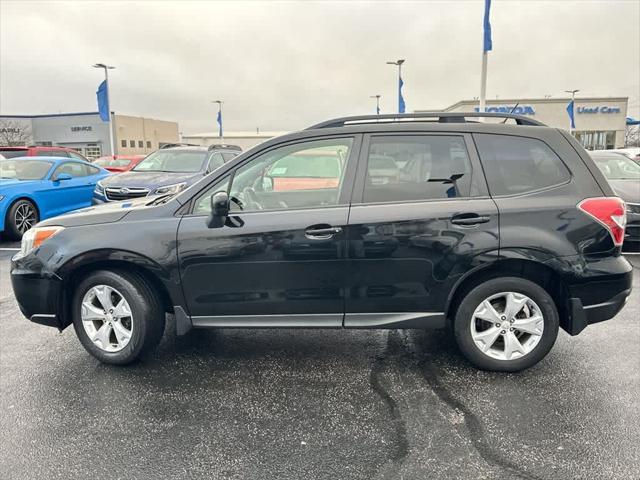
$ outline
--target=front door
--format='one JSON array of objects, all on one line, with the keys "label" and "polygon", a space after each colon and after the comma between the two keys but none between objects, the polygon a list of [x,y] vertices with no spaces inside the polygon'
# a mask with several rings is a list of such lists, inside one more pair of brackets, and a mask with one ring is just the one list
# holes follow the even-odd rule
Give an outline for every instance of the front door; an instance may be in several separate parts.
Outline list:
[{"label": "front door", "polygon": [[443,324],[448,294],[463,275],[498,253],[498,212],[495,204],[488,195],[483,175],[469,136],[461,134],[408,134],[365,136],[359,164],[348,229],[349,247],[349,285],[346,306],[345,327],[418,327]]},{"label": "front door", "polygon": [[[194,326],[297,326],[338,327],[342,325],[344,310],[346,255],[346,232],[352,183],[355,172],[353,157],[358,153],[359,137],[339,137],[288,144],[263,151],[224,175],[194,197],[190,212],[182,218],[178,233],[178,250],[183,289]],[[209,228],[207,221],[211,211],[210,197],[218,191],[227,191],[231,200],[231,211],[224,226]]]}]

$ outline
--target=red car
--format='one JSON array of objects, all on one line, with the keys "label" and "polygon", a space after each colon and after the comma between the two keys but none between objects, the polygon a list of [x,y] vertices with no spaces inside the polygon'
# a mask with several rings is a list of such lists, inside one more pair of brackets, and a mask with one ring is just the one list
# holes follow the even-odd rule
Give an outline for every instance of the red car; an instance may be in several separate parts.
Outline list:
[{"label": "red car", "polygon": [[0,155],[5,158],[10,158],[26,156],[40,156],[67,157],[85,161],[90,161],[80,153],[73,149],[65,147],[51,146],[0,146]]},{"label": "red car", "polygon": [[106,156],[96,159],[93,163],[109,171],[117,173],[128,171],[137,165],[141,160],[145,158],[145,155],[116,155],[114,156]]}]

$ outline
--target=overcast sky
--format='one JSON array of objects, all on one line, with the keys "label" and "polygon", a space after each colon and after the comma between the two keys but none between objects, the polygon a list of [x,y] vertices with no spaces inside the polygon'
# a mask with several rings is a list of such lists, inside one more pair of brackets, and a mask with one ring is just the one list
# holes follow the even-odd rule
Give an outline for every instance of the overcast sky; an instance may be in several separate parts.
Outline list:
[{"label": "overcast sky", "polygon": [[[96,110],[95,92],[103,73],[89,66],[98,61],[117,66],[111,73],[112,111],[178,121],[182,132],[214,131],[216,107],[210,100],[223,99],[226,130],[296,130],[327,118],[351,114],[374,113],[374,101],[368,96],[380,93],[383,113],[396,110],[396,69],[384,62],[405,57],[403,72],[407,110],[439,108],[479,95],[483,1],[269,2],[103,1],[40,2],[0,0],[0,114],[33,114]],[[640,93],[640,0],[564,1],[494,0],[492,8],[493,48],[489,60],[487,98],[562,96],[565,89],[580,88],[583,96],[630,96],[630,114],[638,116]]]}]

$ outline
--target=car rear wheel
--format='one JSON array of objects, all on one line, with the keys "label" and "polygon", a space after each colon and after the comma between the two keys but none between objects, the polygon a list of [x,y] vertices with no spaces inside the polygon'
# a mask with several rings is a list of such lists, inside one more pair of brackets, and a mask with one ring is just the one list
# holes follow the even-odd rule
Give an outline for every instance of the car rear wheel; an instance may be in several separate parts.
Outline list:
[{"label": "car rear wheel", "polygon": [[454,324],[454,330],[456,341],[463,354],[471,363],[484,370],[513,372],[523,370],[534,365],[547,355],[557,338],[559,322],[556,306],[550,295],[540,286],[525,279],[514,277],[492,279],[482,283],[469,291],[464,297],[456,313]]},{"label": "car rear wheel", "polygon": [[17,201],[9,208],[5,222],[6,233],[9,239],[14,240],[20,240],[25,232],[35,225],[39,220],[38,210],[32,202],[26,199],[22,199]]},{"label": "car rear wheel", "polygon": [[155,347],[159,342],[164,332],[165,322],[164,310],[157,296],[142,277],[134,273],[118,271],[98,271],[91,274],[78,285],[73,300],[73,322],[76,333],[85,349],[103,363],[123,365],[132,362]]}]

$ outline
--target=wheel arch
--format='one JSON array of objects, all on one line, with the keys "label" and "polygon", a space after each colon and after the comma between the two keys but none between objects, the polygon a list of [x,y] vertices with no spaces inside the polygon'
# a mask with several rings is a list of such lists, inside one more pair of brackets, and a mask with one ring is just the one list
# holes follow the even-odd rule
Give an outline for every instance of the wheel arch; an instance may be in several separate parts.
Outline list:
[{"label": "wheel arch", "polygon": [[170,286],[172,282],[171,275],[162,266],[148,258],[134,252],[115,250],[102,250],[87,252],[68,261],[56,272],[63,280],[62,294],[60,299],[63,312],[63,328],[69,325],[72,320],[70,309],[75,288],[83,279],[93,272],[100,270],[132,272],[141,276],[158,295],[165,313],[173,313],[174,305],[181,305],[182,301]]},{"label": "wheel arch", "polygon": [[517,277],[532,281],[546,290],[554,300],[560,319],[560,325],[566,330],[569,310],[568,303],[568,289],[566,284],[559,273],[547,265],[538,261],[519,258],[502,259],[470,272],[457,283],[449,294],[445,308],[446,316],[449,322],[453,319],[461,299],[473,288],[479,284],[490,279],[508,276]]}]

